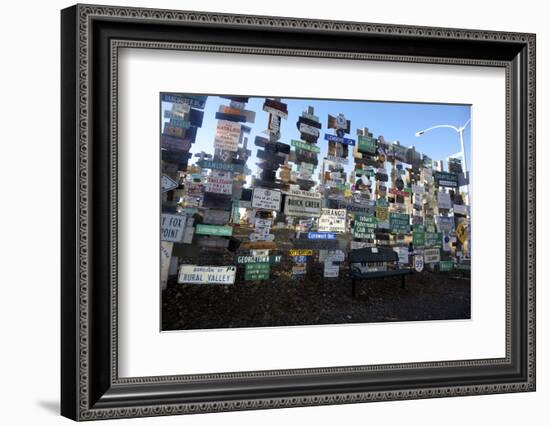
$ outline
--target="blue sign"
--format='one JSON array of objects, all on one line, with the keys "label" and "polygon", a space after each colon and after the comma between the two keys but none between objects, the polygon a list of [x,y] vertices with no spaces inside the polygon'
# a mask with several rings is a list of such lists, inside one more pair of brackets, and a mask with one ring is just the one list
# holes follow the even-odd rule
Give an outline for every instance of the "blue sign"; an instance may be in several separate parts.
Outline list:
[{"label": "blue sign", "polygon": [[355,141],[356,140],[343,137],[340,137],[336,135],[326,134],[325,135],[325,140],[331,141],[353,146],[355,145]]},{"label": "blue sign", "polygon": [[308,239],[315,240],[334,240],[336,239],[336,235],[335,233],[327,232],[309,232],[308,235]]},{"label": "blue sign", "polygon": [[293,261],[298,264],[307,263],[307,256],[293,256]]}]

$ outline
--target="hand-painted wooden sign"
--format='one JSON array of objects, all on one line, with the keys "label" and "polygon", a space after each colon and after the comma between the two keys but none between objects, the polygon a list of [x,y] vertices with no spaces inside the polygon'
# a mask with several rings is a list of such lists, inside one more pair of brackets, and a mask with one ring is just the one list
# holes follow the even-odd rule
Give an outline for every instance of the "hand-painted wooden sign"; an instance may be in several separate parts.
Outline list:
[{"label": "hand-painted wooden sign", "polygon": [[268,280],[270,275],[270,263],[263,262],[259,263],[245,263],[245,273],[244,277],[245,281],[249,281]]},{"label": "hand-painted wooden sign", "polygon": [[161,177],[161,192],[167,192],[173,189],[178,187],[178,183],[174,180],[168,176],[163,174]]},{"label": "hand-painted wooden sign", "polygon": [[215,148],[228,151],[237,151],[241,133],[241,124],[225,120],[219,120],[217,126],[215,139],[214,144]]},{"label": "hand-painted wooden sign", "polygon": [[262,188],[253,188],[252,207],[266,210],[270,210],[279,211],[281,202],[281,192]]},{"label": "hand-painted wooden sign", "polygon": [[229,285],[234,284],[236,271],[236,266],[208,266],[186,265],[181,265],[180,268],[178,278],[178,283],[183,284],[185,283],[190,284],[212,284]]},{"label": "hand-painted wooden sign", "polygon": [[208,160],[199,160],[197,163],[198,166],[202,168],[213,169],[227,171],[235,173],[243,173],[244,169],[244,165],[242,164],[225,163]]},{"label": "hand-painted wooden sign", "polygon": [[232,194],[233,179],[231,173],[232,172],[227,172],[215,170],[212,170],[208,176],[205,190],[212,193],[230,195]]},{"label": "hand-painted wooden sign", "polygon": [[344,209],[332,209],[322,208],[321,214],[318,227],[320,232],[321,231],[335,232],[346,233],[346,223],[347,211]]},{"label": "hand-painted wooden sign", "polygon": [[204,224],[197,224],[195,233],[199,235],[227,236],[231,236],[234,229],[230,226],[224,226]]},{"label": "hand-painted wooden sign", "polygon": [[182,215],[174,214],[163,213],[161,217],[161,241],[181,242],[183,238],[184,234],[185,227],[186,221],[186,216]]}]

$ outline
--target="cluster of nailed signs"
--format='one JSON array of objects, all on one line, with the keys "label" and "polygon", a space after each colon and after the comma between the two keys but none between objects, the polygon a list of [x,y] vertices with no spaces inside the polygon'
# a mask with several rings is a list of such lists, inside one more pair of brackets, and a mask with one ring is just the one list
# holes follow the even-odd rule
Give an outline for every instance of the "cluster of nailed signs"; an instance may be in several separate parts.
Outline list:
[{"label": "cluster of nailed signs", "polygon": [[[212,153],[196,152],[196,162],[190,166],[191,150],[203,117],[207,96],[167,93],[161,98],[171,106],[165,110],[161,138],[162,160],[161,276],[163,287],[172,274],[183,284],[233,284],[240,270],[245,281],[270,280],[272,266],[286,258],[292,262],[291,274],[296,277],[307,275],[310,266],[321,261],[325,278],[338,277],[349,251],[367,247],[390,246],[399,254],[399,267],[407,266],[421,272],[425,266],[442,271],[467,267],[469,244],[469,210],[466,197],[459,190],[466,184],[459,159],[450,159],[445,172],[441,163],[397,143],[387,143],[382,136],[374,138],[367,128],[357,129],[357,139],[349,138],[351,124],[342,113],[327,118],[328,131],[320,141],[322,125],[311,106],[296,121],[297,134],[288,144],[281,142],[281,121],[288,119],[287,105],[276,98],[266,98],[262,110],[268,113],[266,130],[254,139],[257,150],[257,164],[246,164],[252,153],[248,146],[251,129],[246,123],[254,123],[257,113],[246,109],[247,97],[220,97],[228,103],[219,107]],[[320,143],[327,143],[327,155],[319,162]],[[349,177],[345,170],[351,156],[355,164]],[[258,171],[247,181],[250,166],[256,166]],[[392,266],[383,264],[375,264],[377,272]],[[318,179],[313,176],[320,163]]]}]

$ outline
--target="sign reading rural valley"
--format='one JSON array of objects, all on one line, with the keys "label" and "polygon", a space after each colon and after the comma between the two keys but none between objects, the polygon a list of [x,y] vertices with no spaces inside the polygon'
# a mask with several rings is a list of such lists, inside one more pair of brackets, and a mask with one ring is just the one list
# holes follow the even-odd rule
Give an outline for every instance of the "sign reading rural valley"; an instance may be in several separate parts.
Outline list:
[{"label": "sign reading rural valley", "polygon": [[163,213],[161,217],[161,241],[181,242],[183,238],[185,229],[186,220],[186,216],[182,215],[174,214]]},{"label": "sign reading rural valley", "polygon": [[319,231],[338,232],[342,233],[346,232],[346,219],[347,211],[344,209],[332,209],[322,208],[321,214],[318,227]]},{"label": "sign reading rural valley", "polygon": [[262,188],[254,188],[253,192],[252,201],[252,207],[262,209],[279,211],[281,202],[281,192]]},{"label": "sign reading rural valley", "polygon": [[178,278],[178,283],[182,284],[186,283],[191,284],[233,284],[235,280],[236,268],[235,266],[208,266],[186,265],[185,264],[180,266]]}]

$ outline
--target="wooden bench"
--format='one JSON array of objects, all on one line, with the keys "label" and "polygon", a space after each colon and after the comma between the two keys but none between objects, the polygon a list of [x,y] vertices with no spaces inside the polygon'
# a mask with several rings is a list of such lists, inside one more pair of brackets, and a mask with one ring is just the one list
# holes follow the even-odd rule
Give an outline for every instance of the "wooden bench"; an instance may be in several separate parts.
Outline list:
[{"label": "wooden bench", "polygon": [[396,276],[401,276],[401,287],[405,288],[405,276],[414,273],[414,268],[400,268],[398,262],[398,254],[392,248],[386,247],[367,247],[350,251],[349,255],[350,275],[352,279],[352,297],[356,298],[356,281],[363,279],[382,278]]}]

